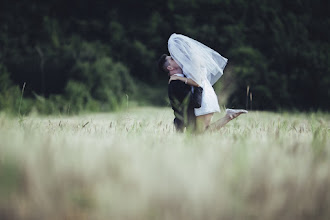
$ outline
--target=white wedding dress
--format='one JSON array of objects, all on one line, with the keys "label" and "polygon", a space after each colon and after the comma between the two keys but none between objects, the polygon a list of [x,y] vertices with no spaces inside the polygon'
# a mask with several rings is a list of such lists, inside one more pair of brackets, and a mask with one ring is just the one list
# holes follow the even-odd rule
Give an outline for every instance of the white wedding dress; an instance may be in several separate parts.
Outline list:
[{"label": "white wedding dress", "polygon": [[188,37],[180,34],[172,34],[168,41],[168,49],[172,58],[175,60],[182,69],[185,76],[193,80],[203,88],[202,101],[200,108],[195,108],[195,115],[198,116],[216,112],[220,112],[220,110],[217,97],[214,90],[212,86],[223,74],[223,71],[227,63],[228,59],[222,56],[218,53],[210,48],[204,45],[199,42]]}]

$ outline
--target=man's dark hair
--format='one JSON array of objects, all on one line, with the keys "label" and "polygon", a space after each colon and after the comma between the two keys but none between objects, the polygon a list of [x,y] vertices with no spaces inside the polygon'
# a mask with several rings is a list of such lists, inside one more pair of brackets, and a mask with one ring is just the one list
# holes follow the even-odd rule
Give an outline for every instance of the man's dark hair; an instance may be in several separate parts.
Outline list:
[{"label": "man's dark hair", "polygon": [[[161,56],[158,61],[158,66],[159,70],[165,73],[169,73],[169,72],[167,68],[167,64],[168,64],[166,59],[167,55],[168,54],[165,54],[161,55]],[[165,65],[166,63],[166,67]]]}]

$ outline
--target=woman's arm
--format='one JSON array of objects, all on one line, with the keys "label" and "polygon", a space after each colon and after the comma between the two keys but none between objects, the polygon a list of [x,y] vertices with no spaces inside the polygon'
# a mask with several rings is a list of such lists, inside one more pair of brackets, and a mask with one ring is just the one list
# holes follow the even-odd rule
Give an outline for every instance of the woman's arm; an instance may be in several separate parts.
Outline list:
[{"label": "woman's arm", "polygon": [[171,76],[168,83],[169,83],[173,80],[179,80],[184,82],[189,85],[197,87],[200,87],[195,81],[189,78],[178,76],[174,75],[172,76]]}]

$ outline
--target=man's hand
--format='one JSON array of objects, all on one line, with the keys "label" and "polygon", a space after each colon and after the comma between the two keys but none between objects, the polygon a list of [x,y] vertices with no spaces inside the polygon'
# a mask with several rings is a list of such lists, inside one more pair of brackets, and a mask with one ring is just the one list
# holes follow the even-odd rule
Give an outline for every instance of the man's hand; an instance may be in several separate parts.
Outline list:
[{"label": "man's hand", "polygon": [[172,75],[169,80],[168,83],[169,85],[171,81],[174,80],[178,80],[185,81],[186,78],[185,77],[175,76],[177,75]]}]

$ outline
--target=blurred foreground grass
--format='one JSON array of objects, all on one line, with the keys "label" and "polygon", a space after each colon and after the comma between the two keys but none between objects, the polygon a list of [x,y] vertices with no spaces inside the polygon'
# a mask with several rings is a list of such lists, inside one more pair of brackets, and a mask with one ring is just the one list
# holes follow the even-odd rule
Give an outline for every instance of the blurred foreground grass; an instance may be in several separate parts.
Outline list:
[{"label": "blurred foreground grass", "polygon": [[[234,120],[219,132],[197,135],[175,133],[172,123],[173,114],[170,108],[137,108],[121,113],[84,115],[73,117],[53,117],[29,116],[19,120],[0,113],[0,219],[245,219],[330,219],[330,114],[281,114],[261,112],[251,112]],[[216,118],[223,117],[219,113]]]}]

